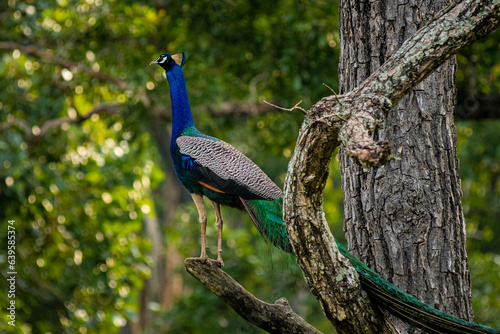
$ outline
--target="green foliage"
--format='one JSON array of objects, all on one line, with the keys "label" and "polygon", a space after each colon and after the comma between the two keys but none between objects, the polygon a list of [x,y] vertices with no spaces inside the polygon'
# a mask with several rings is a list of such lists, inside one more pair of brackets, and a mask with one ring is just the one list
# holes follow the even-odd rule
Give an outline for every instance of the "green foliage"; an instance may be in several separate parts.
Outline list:
[{"label": "green foliage", "polygon": [[475,321],[479,323],[487,324],[492,327],[496,328],[500,328],[500,320],[498,317],[498,311],[500,308],[500,286],[498,283],[500,279],[500,257],[498,254],[488,253],[484,254],[477,251],[469,252],[469,262],[472,269],[471,273],[473,301],[473,306],[475,313]]},{"label": "green foliage", "polygon": [[[70,126],[67,131],[59,132],[57,138],[44,138],[19,144],[16,135],[10,131],[3,137],[1,154],[3,163],[2,178],[7,181],[2,185],[1,201],[6,205],[0,216],[3,222],[11,219],[16,220],[18,280],[19,323],[29,323],[40,330],[46,331],[63,330],[75,331],[80,327],[97,328],[115,323],[128,312],[136,311],[135,299],[149,270],[145,255],[148,248],[148,242],[136,234],[141,230],[140,215],[151,205],[146,197],[148,191],[141,185],[135,189],[130,185],[147,179],[153,164],[137,153],[128,155],[119,150],[109,151],[127,145],[118,146],[113,139],[115,133],[104,128],[101,121],[96,121],[81,128]],[[88,138],[97,133],[105,134],[106,140],[101,142]],[[147,161],[129,171],[121,165],[132,165],[133,161]]]},{"label": "green foliage", "polygon": [[[150,199],[150,188],[157,186],[162,174],[158,172],[156,153],[149,143],[149,137],[136,122],[141,116],[130,111],[139,98],[128,91],[120,91],[116,85],[86,74],[79,70],[76,62],[97,72],[106,66],[106,72],[123,78],[128,71],[105,44],[110,32],[128,34],[129,22],[109,20],[110,4],[103,4],[101,10],[92,9],[83,2],[50,7],[50,1],[29,3],[10,1],[2,13],[9,19],[2,20],[1,39],[5,41],[21,41],[54,56],[54,60],[13,50],[3,54],[0,69],[2,77],[0,99],[0,119],[2,123],[22,122],[26,128],[13,126],[3,130],[0,142],[0,177],[3,181],[0,187],[0,200],[4,209],[0,213],[0,221],[15,220],[17,265],[16,316],[17,329],[26,332],[85,332],[106,333],[115,332],[128,321],[134,319],[138,310],[137,300],[144,281],[149,276],[151,261],[147,255],[150,242],[141,236],[143,214],[153,214],[154,203]],[[96,114],[82,124],[70,124],[95,106],[110,102],[122,102],[121,116],[111,115],[101,118]],[[148,75],[143,71],[136,73],[132,85],[140,84]],[[140,17],[147,17],[153,10],[144,11],[142,7],[134,7]],[[46,129],[49,121],[63,118],[67,120]],[[127,6],[121,6],[116,13],[117,17],[124,17]],[[1,321],[0,332],[14,329]],[[0,298],[2,305],[7,305],[7,296],[3,293]],[[0,247],[6,249],[6,238],[2,237]],[[107,24],[99,29],[90,29],[95,24]],[[0,263],[5,269],[6,258],[1,256]],[[3,307],[0,315],[5,319],[6,311]],[[1,236],[6,233],[2,226]]]},{"label": "green foliage", "polygon": [[[116,130],[121,120],[103,121],[97,119],[80,126],[68,126],[58,131],[50,132],[42,138],[21,138],[15,128],[5,131],[1,141],[0,160],[4,163],[0,172],[3,181],[0,196],[5,209],[0,213],[1,221],[16,220],[17,279],[18,289],[16,294],[18,323],[31,325],[34,331],[76,332],[80,328],[94,329],[99,332],[122,322],[137,310],[138,292],[150,270],[146,255],[149,242],[138,235],[142,228],[140,217],[153,206],[147,196],[154,163],[146,158],[152,155],[140,149],[145,143],[138,138],[129,142],[127,134]],[[16,110],[9,114],[20,118],[23,112]],[[2,249],[7,248],[2,237]],[[28,109],[26,115],[37,111]]]},{"label": "green foliage", "polygon": [[497,30],[489,36],[471,45],[467,48],[457,55],[457,62],[459,66],[457,73],[457,87],[467,96],[478,94],[500,94],[500,42],[500,30]]},{"label": "green foliage", "polygon": [[498,282],[500,275],[499,249],[500,239],[500,227],[497,220],[500,215],[500,150],[497,145],[491,144],[499,141],[500,120],[479,122],[475,121],[459,122],[457,126],[460,167],[460,175],[462,179],[463,205],[468,241],[469,262],[471,273],[473,300],[473,304],[475,312],[475,321],[494,327],[499,328],[500,322],[497,316],[500,304],[500,294]]},{"label": "green foliage", "polygon": [[460,173],[462,180],[462,190],[464,194],[463,204],[464,214],[466,218],[468,238],[468,248],[475,251],[500,253],[498,246],[500,242],[500,227],[497,220],[500,215],[500,147],[491,144],[497,142],[500,125],[500,121],[476,122],[468,122],[460,122],[457,127],[458,134],[459,156],[461,163]]}]

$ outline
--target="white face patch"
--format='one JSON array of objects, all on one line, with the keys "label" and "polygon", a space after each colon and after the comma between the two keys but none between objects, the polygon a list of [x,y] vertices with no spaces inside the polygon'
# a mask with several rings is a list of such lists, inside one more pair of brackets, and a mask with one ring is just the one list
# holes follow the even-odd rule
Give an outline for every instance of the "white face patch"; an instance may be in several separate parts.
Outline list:
[{"label": "white face patch", "polygon": [[165,63],[163,62],[167,61],[168,57],[164,56],[161,60],[158,61],[158,63]]}]

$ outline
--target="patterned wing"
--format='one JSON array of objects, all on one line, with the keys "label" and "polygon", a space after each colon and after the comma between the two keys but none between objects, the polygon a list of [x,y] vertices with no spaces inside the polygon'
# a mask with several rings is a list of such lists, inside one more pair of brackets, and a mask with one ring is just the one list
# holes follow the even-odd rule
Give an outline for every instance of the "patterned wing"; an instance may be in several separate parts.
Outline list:
[{"label": "patterned wing", "polygon": [[190,170],[198,180],[203,182],[215,191],[223,192],[238,196],[247,199],[259,199],[272,200],[281,197],[282,193],[280,189],[257,165],[231,145],[223,141],[216,141],[210,138],[190,136],[181,136],[176,141],[182,155],[195,161],[190,165]]}]

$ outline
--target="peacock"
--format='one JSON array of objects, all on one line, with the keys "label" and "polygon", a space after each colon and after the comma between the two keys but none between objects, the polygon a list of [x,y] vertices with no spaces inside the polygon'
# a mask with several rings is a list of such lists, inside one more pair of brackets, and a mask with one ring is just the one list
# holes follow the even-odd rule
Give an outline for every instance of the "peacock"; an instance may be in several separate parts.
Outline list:
[{"label": "peacock", "polygon": [[[219,139],[203,134],[195,128],[190,107],[182,68],[186,59],[184,53],[171,55],[167,53],[161,55],[149,64],[158,64],[164,69],[169,83],[172,108],[172,129],[170,152],[176,174],[181,183],[190,193],[198,211],[201,228],[201,261],[214,263],[220,267],[224,265],[222,257],[222,236],[223,222],[220,206],[225,205],[247,212],[262,237],[270,242],[276,247],[293,255],[293,250],[289,241],[282,216],[283,204],[282,191],[257,165],[231,145]],[[342,245],[337,243],[340,252],[349,259],[359,275],[363,288],[379,306],[417,327],[436,333],[495,333],[500,334],[500,330],[469,322],[438,310],[397,288],[382,278],[349,252]],[[203,200],[204,195],[209,199],[215,213],[218,238],[217,260],[209,259],[206,252],[206,232],[207,218]]]}]

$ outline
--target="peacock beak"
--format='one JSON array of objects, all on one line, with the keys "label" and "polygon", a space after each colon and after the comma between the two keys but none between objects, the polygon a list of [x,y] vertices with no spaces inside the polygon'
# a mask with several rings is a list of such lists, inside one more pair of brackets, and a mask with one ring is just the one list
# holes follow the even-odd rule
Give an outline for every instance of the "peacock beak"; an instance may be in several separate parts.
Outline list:
[{"label": "peacock beak", "polygon": [[156,60],[151,61],[149,65],[156,64],[158,64],[157,58]]}]

